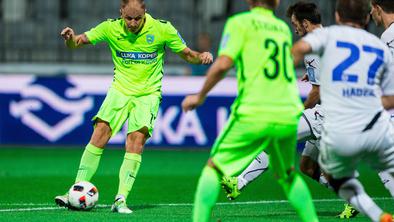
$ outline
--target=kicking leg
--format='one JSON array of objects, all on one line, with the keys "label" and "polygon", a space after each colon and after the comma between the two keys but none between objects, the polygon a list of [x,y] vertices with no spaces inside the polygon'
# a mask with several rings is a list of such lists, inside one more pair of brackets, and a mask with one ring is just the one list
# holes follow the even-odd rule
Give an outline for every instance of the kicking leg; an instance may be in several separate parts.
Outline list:
[{"label": "kicking leg", "polygon": [[[90,141],[86,147],[81,158],[80,163],[75,181],[75,182],[84,181],[90,181],[97,169],[99,165],[102,153],[103,153],[105,145],[107,144],[111,136],[111,129],[108,123],[100,120],[98,120],[96,124],[95,128]],[[68,207],[68,192],[67,194],[56,196],[55,198],[55,202],[58,206],[63,207]]]}]

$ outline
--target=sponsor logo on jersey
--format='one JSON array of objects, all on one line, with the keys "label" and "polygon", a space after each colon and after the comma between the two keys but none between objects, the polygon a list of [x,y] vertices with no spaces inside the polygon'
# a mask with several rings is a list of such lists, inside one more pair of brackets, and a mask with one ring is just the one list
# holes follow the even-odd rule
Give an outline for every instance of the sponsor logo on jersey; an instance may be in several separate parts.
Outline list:
[{"label": "sponsor logo on jersey", "polygon": [[124,52],[116,51],[116,56],[119,57],[123,59],[138,60],[149,60],[157,58],[158,54],[157,50],[156,52],[149,53],[147,52]]},{"label": "sponsor logo on jersey", "polygon": [[146,37],[146,40],[148,44],[152,44],[153,43],[155,39],[154,35],[150,34],[149,33]]}]

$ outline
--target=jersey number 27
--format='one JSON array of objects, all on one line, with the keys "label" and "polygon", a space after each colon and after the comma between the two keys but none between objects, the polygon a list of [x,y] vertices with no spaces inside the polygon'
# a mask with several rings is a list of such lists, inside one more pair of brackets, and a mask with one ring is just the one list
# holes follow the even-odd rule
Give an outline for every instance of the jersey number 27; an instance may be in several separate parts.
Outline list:
[{"label": "jersey number 27", "polygon": [[[334,81],[340,81],[356,83],[358,82],[358,75],[351,73],[345,73],[346,70],[360,59],[360,50],[358,46],[354,44],[347,42],[338,41],[336,45],[338,49],[339,48],[350,50],[350,55],[333,70],[333,74],[332,79]],[[375,83],[375,77],[378,70],[383,63],[384,53],[382,49],[371,47],[372,46],[362,45],[362,51],[367,53],[371,53],[376,55],[376,57],[372,64],[369,67],[367,84],[372,85]]]}]

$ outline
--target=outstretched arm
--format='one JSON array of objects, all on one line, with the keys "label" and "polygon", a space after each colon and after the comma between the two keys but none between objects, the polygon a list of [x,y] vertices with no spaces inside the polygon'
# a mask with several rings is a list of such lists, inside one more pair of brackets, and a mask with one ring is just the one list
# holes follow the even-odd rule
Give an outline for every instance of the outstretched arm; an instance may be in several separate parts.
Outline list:
[{"label": "outstretched arm", "polygon": [[177,54],[183,59],[189,63],[196,64],[210,64],[213,62],[213,58],[212,54],[208,52],[204,52],[200,53],[201,52],[194,51],[187,47],[186,48],[178,53]]},{"label": "outstretched arm", "polygon": [[206,75],[206,79],[204,84],[202,88],[199,93],[192,95],[187,96],[183,101],[182,104],[183,111],[187,112],[188,111],[192,110],[203,104],[208,93],[225,75],[225,74],[233,65],[233,61],[230,57],[226,56],[220,56],[213,64],[208,71]]},{"label": "outstretched arm", "polygon": [[291,52],[292,52],[293,57],[294,61],[294,64],[297,65],[303,60],[304,56],[312,51],[311,45],[305,41],[301,40],[300,40],[296,42],[292,48]]},{"label": "outstretched arm", "polygon": [[62,30],[61,35],[64,39],[65,40],[65,44],[68,48],[72,49],[79,48],[86,44],[88,44],[90,43],[85,34],[75,35],[75,33],[72,28],[68,27],[66,27],[66,28]]}]

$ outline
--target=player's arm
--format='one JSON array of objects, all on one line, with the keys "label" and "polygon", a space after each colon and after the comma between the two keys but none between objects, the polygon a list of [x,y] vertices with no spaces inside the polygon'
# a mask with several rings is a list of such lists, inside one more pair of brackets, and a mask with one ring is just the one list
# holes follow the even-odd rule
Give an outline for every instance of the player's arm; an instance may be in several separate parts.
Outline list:
[{"label": "player's arm", "polygon": [[383,106],[386,110],[394,109],[394,96],[383,96],[381,97]]},{"label": "player's arm", "polygon": [[69,27],[66,27],[66,28],[62,30],[61,35],[64,39],[65,40],[65,44],[68,48],[72,49],[79,48],[86,44],[88,44],[90,43],[88,39],[85,34],[75,35],[75,33],[73,29]]},{"label": "player's arm", "polygon": [[312,48],[310,44],[305,41],[301,40],[300,40],[296,42],[292,48],[291,52],[293,56],[294,64],[297,65],[302,61],[303,61],[305,55],[310,53],[312,52]]},{"label": "player's arm", "polygon": [[317,104],[319,103],[320,99],[320,87],[321,86],[312,84],[312,88],[308,95],[306,100],[304,101],[304,105],[305,109],[312,108]]},{"label": "player's arm", "polygon": [[202,88],[199,93],[192,95],[187,96],[183,101],[182,104],[183,111],[187,112],[196,108],[202,104],[203,104],[207,95],[212,88],[224,77],[226,73],[233,65],[233,61],[230,57],[223,55],[217,58],[208,71],[206,75],[206,79]]},{"label": "player's arm", "polygon": [[187,47],[185,49],[177,53],[180,57],[189,63],[196,64],[211,64],[213,61],[213,57],[211,53],[209,52],[205,52],[199,53],[201,52],[194,51]]}]

